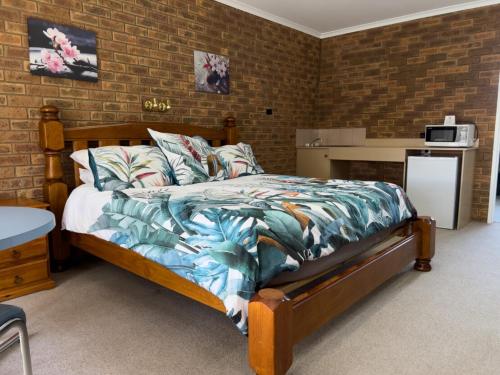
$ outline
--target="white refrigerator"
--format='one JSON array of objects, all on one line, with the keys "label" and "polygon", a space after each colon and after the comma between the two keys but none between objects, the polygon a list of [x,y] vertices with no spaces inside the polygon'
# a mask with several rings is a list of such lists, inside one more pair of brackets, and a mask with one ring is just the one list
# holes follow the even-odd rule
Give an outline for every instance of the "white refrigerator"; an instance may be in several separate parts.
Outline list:
[{"label": "white refrigerator", "polygon": [[436,221],[437,227],[449,229],[455,229],[456,225],[457,186],[459,173],[458,169],[459,163],[458,157],[440,157],[412,156],[408,158],[407,168],[406,187],[407,194],[420,216],[432,216]]}]

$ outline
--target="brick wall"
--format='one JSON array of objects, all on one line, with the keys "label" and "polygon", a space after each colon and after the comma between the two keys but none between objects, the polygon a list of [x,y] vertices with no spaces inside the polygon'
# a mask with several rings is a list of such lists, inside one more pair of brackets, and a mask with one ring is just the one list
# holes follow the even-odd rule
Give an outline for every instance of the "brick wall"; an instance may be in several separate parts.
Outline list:
[{"label": "brick wall", "polygon": [[[500,6],[492,6],[364,31],[319,41],[315,38],[209,0],[116,1],[112,0],[0,0],[0,198],[17,196],[40,197],[43,178],[43,160],[37,144],[38,106],[52,103],[61,108],[61,118],[67,126],[134,120],[169,121],[219,126],[228,114],[236,115],[242,141],[251,143],[265,170],[276,173],[293,173],[295,169],[294,137],[296,127],[367,127],[369,137],[418,137],[427,123],[441,122],[445,114],[456,114],[458,122],[475,122],[481,131],[481,146],[475,172],[473,217],[480,219],[486,218],[500,56]],[[97,32],[100,81],[96,83],[33,76],[29,74],[26,23],[28,15],[77,26]],[[196,48],[227,55],[231,58],[231,96],[196,93],[193,88],[193,52]],[[152,114],[141,111],[142,98],[153,96],[170,97],[173,107],[169,114]],[[355,170],[394,179],[395,167],[372,164],[356,166]],[[274,116],[265,116],[266,107],[274,108]]]},{"label": "brick wall", "polygon": [[424,131],[424,124],[441,123],[447,114],[455,114],[459,123],[477,123],[480,133],[480,146],[475,171],[473,218],[485,220],[487,215],[493,139],[495,122],[498,79],[500,68],[500,5],[481,8],[403,23],[322,40],[321,65],[316,120],[317,127],[367,127],[367,137],[382,138],[414,138]]},{"label": "brick wall", "polygon": [[[236,115],[242,141],[252,144],[258,159],[268,172],[293,173],[295,169],[295,128],[310,126],[319,71],[320,40],[209,0],[116,1],[112,0],[0,0],[0,198],[19,196],[40,197],[43,180],[43,159],[38,146],[38,108],[45,104],[54,104],[61,109],[61,118],[67,126],[134,120],[192,123],[220,127],[226,115]],[[27,26],[28,15],[96,31],[98,41],[99,83],[94,83],[34,76],[29,73]],[[194,92],[193,53],[194,49],[229,55],[231,66],[231,95],[227,96]],[[171,98],[172,110],[169,114],[153,114],[141,111],[142,98],[152,96]],[[267,107],[275,109],[272,116],[264,115]]]}]

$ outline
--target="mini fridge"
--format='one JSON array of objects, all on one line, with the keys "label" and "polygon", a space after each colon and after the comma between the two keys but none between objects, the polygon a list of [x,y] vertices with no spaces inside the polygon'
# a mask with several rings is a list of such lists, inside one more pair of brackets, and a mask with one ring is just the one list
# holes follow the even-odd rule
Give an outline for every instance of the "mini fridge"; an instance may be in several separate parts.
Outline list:
[{"label": "mini fridge", "polygon": [[457,198],[459,170],[459,158],[457,157],[409,156],[407,165],[406,188],[407,194],[420,216],[432,216],[436,221],[437,227],[449,229],[456,229]]}]

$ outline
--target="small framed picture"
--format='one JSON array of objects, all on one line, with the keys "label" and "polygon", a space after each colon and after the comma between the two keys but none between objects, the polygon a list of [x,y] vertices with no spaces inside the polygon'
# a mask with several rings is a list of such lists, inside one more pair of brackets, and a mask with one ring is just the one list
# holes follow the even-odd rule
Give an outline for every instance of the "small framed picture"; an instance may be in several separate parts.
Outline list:
[{"label": "small framed picture", "polygon": [[98,80],[98,74],[96,48],[96,34],[93,32],[74,27],[59,24],[35,18],[28,18],[29,55],[30,57],[30,70],[32,74],[65,78],[95,82]]},{"label": "small framed picture", "polygon": [[201,51],[194,51],[195,86],[196,91],[228,95],[230,91],[229,57]]}]

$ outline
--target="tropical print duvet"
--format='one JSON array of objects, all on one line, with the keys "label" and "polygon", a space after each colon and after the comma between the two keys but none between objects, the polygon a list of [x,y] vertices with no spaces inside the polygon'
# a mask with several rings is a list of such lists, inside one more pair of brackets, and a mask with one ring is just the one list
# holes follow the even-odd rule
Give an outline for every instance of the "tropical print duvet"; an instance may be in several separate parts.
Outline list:
[{"label": "tropical print duvet", "polygon": [[182,186],[171,186],[108,192],[99,192],[90,186],[81,186],[72,193],[65,210],[63,224],[67,230],[91,234],[118,244],[162,265],[181,276],[206,289],[221,299],[226,307],[227,314],[242,332],[247,333],[247,304],[255,292],[282,271],[296,271],[304,261],[327,256],[344,245],[365,238],[415,215],[415,210],[400,187],[390,183],[337,180],[325,180],[275,175],[253,175],[229,180]]}]

